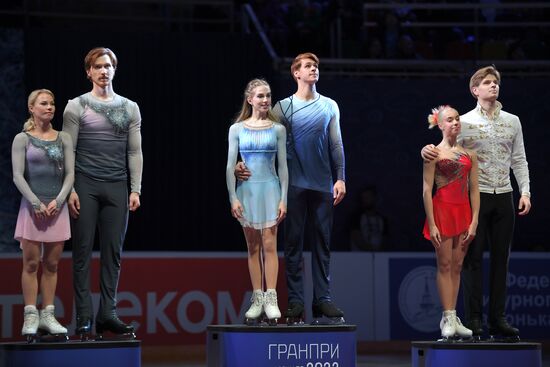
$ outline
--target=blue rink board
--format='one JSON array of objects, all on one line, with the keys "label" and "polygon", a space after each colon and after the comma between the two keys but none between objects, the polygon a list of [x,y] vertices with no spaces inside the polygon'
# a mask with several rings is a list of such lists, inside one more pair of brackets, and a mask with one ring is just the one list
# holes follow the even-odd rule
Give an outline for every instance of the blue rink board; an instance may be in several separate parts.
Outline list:
[{"label": "blue rink board", "polygon": [[265,367],[316,367],[320,366],[339,367],[356,366],[356,325],[309,326],[311,325],[297,326],[278,325],[274,326],[214,325],[207,328],[207,367],[240,367],[244,366]]},{"label": "blue rink board", "polygon": [[85,342],[75,341],[56,343],[0,343],[0,367],[27,367],[31,366],[50,367],[141,367],[141,342],[136,340],[129,341],[87,341]]}]

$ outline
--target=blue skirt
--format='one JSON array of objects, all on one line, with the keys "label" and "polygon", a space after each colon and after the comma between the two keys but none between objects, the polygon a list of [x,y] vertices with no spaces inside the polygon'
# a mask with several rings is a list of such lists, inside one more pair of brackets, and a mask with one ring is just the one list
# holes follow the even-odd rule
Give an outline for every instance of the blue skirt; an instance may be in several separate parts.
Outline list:
[{"label": "blue skirt", "polygon": [[243,227],[250,227],[258,229],[268,228],[274,226],[277,222],[278,210],[281,198],[281,193],[279,179],[275,176],[272,180],[266,181],[244,181],[239,183],[236,190],[236,194],[244,209],[243,218],[239,220]]}]

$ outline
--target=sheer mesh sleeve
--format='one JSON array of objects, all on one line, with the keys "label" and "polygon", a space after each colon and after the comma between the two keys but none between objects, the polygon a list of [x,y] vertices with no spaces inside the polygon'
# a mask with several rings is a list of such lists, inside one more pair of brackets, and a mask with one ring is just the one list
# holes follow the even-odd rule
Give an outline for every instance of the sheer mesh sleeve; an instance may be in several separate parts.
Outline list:
[{"label": "sheer mesh sleeve", "polygon": [[[75,99],[69,100],[65,108],[63,115],[63,127],[62,131],[68,134],[71,138],[72,142],[73,152],[75,152],[77,144],[79,131],[80,127],[80,117],[82,113],[82,108],[76,97]],[[70,189],[74,192],[74,186]]]},{"label": "sheer mesh sleeve", "polygon": [[40,209],[41,200],[34,194],[24,176],[26,160],[26,148],[29,138],[25,133],[19,133],[14,138],[12,146],[12,161],[13,181],[17,188],[26,200],[30,202],[35,209]]},{"label": "sheer mesh sleeve", "polygon": [[285,111],[288,111],[288,106],[284,112],[283,107],[283,99],[282,101],[278,101],[274,106],[272,110],[274,114],[277,118],[278,120],[283,126],[286,130],[286,138],[287,148],[289,151],[292,147],[291,146],[292,142],[291,135],[291,127],[289,126],[289,122],[286,115]]},{"label": "sheer mesh sleeve", "polygon": [[74,152],[76,149],[80,124],[80,117],[82,113],[82,108],[77,99],[73,99],[68,102],[64,111],[63,116],[63,131],[67,133],[71,137],[73,150]]},{"label": "sheer mesh sleeve", "polygon": [[273,114],[277,117],[279,123],[280,122],[286,129],[287,125],[287,122],[284,114],[282,109],[281,100],[274,105],[272,110]]},{"label": "sheer mesh sleeve", "polygon": [[240,124],[232,124],[229,130],[228,139],[228,150],[226,170],[226,182],[229,195],[229,199],[231,204],[237,199],[235,186],[236,184],[236,179],[234,173],[235,165],[237,160],[239,143],[238,141],[238,137],[240,129]]},{"label": "sheer mesh sleeve", "polygon": [[330,149],[333,166],[337,176],[337,180],[341,180],[345,181],[345,159],[342,139],[340,127],[340,114],[338,106],[335,101],[333,103],[334,114],[329,124],[329,139]]},{"label": "sheer mesh sleeve", "polygon": [[281,200],[286,206],[287,202],[288,182],[288,169],[287,165],[286,144],[286,138],[287,136],[285,127],[281,124],[277,124],[276,127],[278,147],[277,158],[278,169],[278,173],[281,189]]},{"label": "sheer mesh sleeve", "polygon": [[62,187],[57,197],[56,196],[57,207],[59,208],[63,205],[67,198],[67,197],[73,186],[74,180],[74,151],[73,146],[72,139],[68,133],[64,132],[60,132],[61,140],[62,138],[64,157],[64,178]]},{"label": "sheer mesh sleeve", "polygon": [[135,108],[132,119],[130,123],[128,139],[128,148],[127,152],[128,156],[128,166],[130,177],[130,184],[131,192],[141,194],[141,184],[143,168],[143,158],[141,144],[141,114],[138,105],[134,103]]}]

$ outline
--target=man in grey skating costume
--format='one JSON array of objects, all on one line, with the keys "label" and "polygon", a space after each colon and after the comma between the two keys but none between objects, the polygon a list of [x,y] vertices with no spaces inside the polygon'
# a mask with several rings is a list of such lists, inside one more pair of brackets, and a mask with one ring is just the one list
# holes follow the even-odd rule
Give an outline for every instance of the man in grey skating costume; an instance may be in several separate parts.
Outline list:
[{"label": "man in grey skating costume", "polygon": [[[75,148],[75,185],[68,202],[73,222],[73,276],[76,312],[76,334],[90,334],[93,320],[93,308],[90,287],[91,257],[96,227],[99,235],[100,257],[100,302],[96,320],[96,333],[101,334],[106,330],[120,335],[133,333],[134,327],[119,320],[116,311],[116,295],[121,265],[120,258],[128,220],[128,210],[135,211],[140,205],[142,166],[141,135],[140,131],[141,117],[138,104],[115,93],[112,83],[117,65],[117,58],[111,49],[100,47],[91,50],[85,58],[85,68],[88,78],[92,83],[92,91],[69,101],[65,109],[63,130],[71,135]],[[131,193],[128,197],[127,188],[129,172]]]}]

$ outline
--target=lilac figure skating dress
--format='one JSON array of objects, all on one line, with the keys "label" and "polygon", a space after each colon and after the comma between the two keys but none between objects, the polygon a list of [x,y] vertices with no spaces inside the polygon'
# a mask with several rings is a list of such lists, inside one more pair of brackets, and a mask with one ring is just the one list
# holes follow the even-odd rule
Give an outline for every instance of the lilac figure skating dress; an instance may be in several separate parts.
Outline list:
[{"label": "lilac figure skating dress", "polygon": [[[12,150],[12,158],[14,181],[22,196],[20,208],[18,215],[14,238],[19,241],[23,239],[40,242],[57,242],[64,241],[70,238],[70,228],[69,215],[66,203],[67,196],[70,192],[74,178],[74,154],[71,140],[68,134],[59,131],[57,138],[53,141],[41,140],[27,133],[20,133],[14,139]],[[34,208],[39,208],[41,203],[46,206],[55,199],[60,212],[53,217],[37,218],[34,214]]]}]

